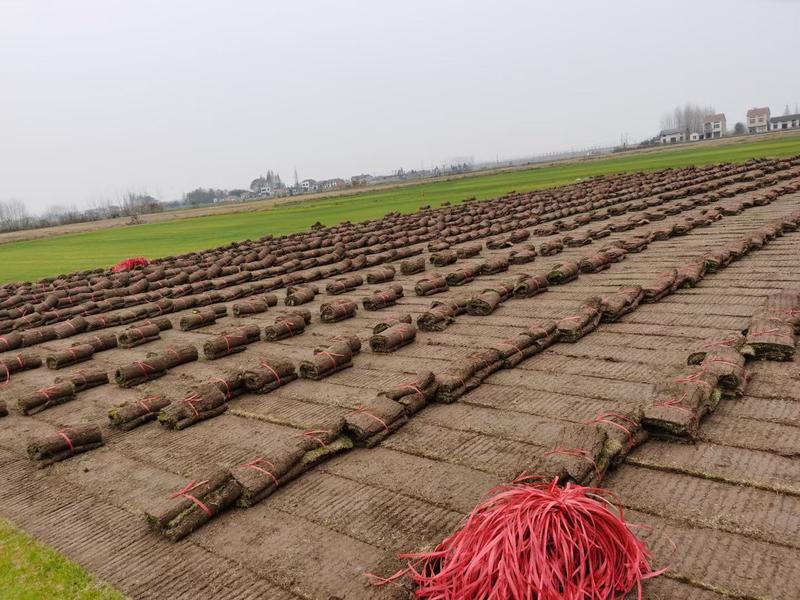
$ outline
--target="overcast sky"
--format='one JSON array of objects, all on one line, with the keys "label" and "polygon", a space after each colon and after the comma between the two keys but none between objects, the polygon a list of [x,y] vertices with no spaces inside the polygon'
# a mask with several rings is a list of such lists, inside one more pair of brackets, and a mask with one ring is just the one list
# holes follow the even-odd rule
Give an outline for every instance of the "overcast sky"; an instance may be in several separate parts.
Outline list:
[{"label": "overcast sky", "polygon": [[300,178],[325,178],[432,166],[458,156],[486,160],[619,142],[621,133],[636,141],[657,133],[661,114],[682,102],[709,104],[726,113],[730,128],[750,106],[768,106],[778,114],[800,102],[800,1],[594,1],[394,1],[136,0],[0,0],[0,199],[19,198],[34,212],[54,204],[86,205],[101,199],[115,200],[125,191],[146,191],[168,201],[196,187],[245,188],[269,167],[290,181],[296,166]]}]

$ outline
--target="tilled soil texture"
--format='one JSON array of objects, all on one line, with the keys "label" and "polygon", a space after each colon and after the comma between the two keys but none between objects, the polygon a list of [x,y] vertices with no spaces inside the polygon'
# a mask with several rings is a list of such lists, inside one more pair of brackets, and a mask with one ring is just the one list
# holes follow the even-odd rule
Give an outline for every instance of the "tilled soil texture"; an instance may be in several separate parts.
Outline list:
[{"label": "tilled soil texture", "polygon": [[[247,281],[208,290],[208,304],[228,306],[227,315],[196,329],[181,332],[178,324],[194,307],[164,314],[176,325],[145,345],[96,351],[90,360],[54,371],[43,367],[0,372],[10,416],[0,418],[0,513],[135,598],[192,598],[201,594],[221,598],[404,598],[403,587],[372,588],[363,573],[389,574],[401,566],[396,553],[428,549],[450,533],[490,488],[524,471],[537,472],[566,433],[607,412],[629,413],[649,397],[653,385],[682,366],[699,341],[744,330],[768,293],[800,286],[800,233],[789,231],[698,281],[597,327],[573,343],[559,343],[489,375],[451,404],[431,402],[371,448],[356,447],[302,471],[252,508],[230,508],[176,544],[148,529],[143,514],[169,501],[170,495],[216,471],[277,453],[293,440],[311,443],[309,430],[334,430],[347,416],[360,413],[383,390],[417,381],[420,371],[443,372],[457,360],[489,347],[499,348],[536,323],[572,317],[589,297],[613,295],[621,286],[644,285],[669,269],[719,249],[800,208],[799,192],[778,193],[764,202],[760,197],[793,180],[765,181],[767,162],[747,165],[760,189],[735,191],[748,180],[726,184],[723,195],[698,206],[689,202],[715,193],[702,191],[646,204],[670,191],[646,190],[629,179],[608,178],[595,182],[592,202],[640,189],[643,206],[604,216],[584,200],[576,213],[559,217],[571,234],[602,231],[608,224],[660,208],[666,212],[692,205],[665,219],[605,233],[586,246],[567,246],[562,252],[474,279],[431,297],[414,295],[414,285],[422,278],[507,256],[510,249],[488,250],[441,268],[432,267],[426,238],[404,246],[425,258],[426,274],[401,274],[398,261],[393,283],[405,289],[395,305],[375,311],[361,310],[361,300],[389,284],[366,282],[370,253],[341,255],[366,281],[342,295],[360,305],[354,317],[334,323],[320,322],[320,306],[332,298],[322,293],[303,306],[313,317],[302,333],[274,342],[256,341],[239,353],[174,366],[162,376],[127,390],[109,383],[79,392],[73,400],[24,417],[14,409],[16,399],[84,369],[114,369],[190,344],[197,347],[238,327],[254,324],[264,330],[293,307],[270,306],[266,311],[234,317],[231,306],[242,299],[213,296]],[[671,566],[667,575],[646,584],[645,598],[800,598],[798,515],[800,437],[796,361],[748,363],[751,375],[742,398],[726,399],[701,424],[696,445],[649,439],[603,480],[630,509],[631,519],[654,527],[648,533],[658,564]],[[407,313],[415,320],[436,301],[479,296],[483,291],[591,253],[684,216],[739,201],[747,205],[682,234],[654,240],[607,267],[529,297],[507,297],[485,316],[458,314],[444,331],[417,331],[416,340],[389,354],[371,352],[368,342],[376,324]],[[277,359],[300,363],[347,335],[359,336],[364,345],[348,367],[320,380],[296,379],[265,393],[230,393],[226,412],[177,432],[153,419],[127,432],[108,425],[109,408],[158,395],[179,403],[206,382]],[[27,441],[82,422],[102,424],[104,445],[41,469],[25,456]],[[535,232],[549,222],[521,224],[516,213],[513,228],[502,232],[504,202],[492,204],[500,214],[485,216],[483,236],[450,243],[453,249],[494,238],[508,239],[515,228],[533,233],[510,250],[560,240],[564,231]],[[93,339],[97,329],[59,339],[55,337],[0,354],[0,361],[12,360],[18,352],[45,356]],[[669,173],[685,191],[705,175],[699,171]],[[299,277],[330,264],[271,274],[268,279]],[[332,273],[313,280],[321,291],[342,273]],[[253,251],[245,245],[212,256],[241,256]],[[720,167],[707,175],[714,181],[732,175]],[[243,272],[235,270],[196,281],[214,281]],[[124,331],[128,323],[101,329],[100,333]],[[439,211],[422,213],[434,221]],[[581,187],[561,193],[579,195]]]}]

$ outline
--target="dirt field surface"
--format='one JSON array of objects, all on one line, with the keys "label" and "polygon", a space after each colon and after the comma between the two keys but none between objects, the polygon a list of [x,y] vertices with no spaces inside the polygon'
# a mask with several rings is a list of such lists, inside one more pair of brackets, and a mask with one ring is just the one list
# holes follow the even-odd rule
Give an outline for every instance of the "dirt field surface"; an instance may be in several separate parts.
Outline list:
[{"label": "dirt field surface", "polygon": [[[192,310],[167,314],[176,327],[161,332],[160,339],[132,348],[97,352],[91,360],[58,371],[43,367],[12,373],[1,391],[11,413],[0,419],[0,514],[133,598],[298,598],[318,600],[407,597],[410,590],[401,586],[372,587],[364,573],[389,575],[403,566],[396,554],[431,548],[451,533],[490,489],[521,474],[542,472],[565,433],[582,431],[586,421],[608,413],[631,415],[650,400],[654,385],[678,372],[697,342],[742,331],[770,293],[800,288],[800,234],[787,226],[782,235],[707,274],[693,287],[682,287],[653,302],[643,303],[615,322],[604,322],[572,343],[558,342],[512,367],[495,370],[453,403],[432,402],[373,447],[356,447],[307,470],[252,507],[227,509],[178,543],[150,531],[143,514],[171,501],[169,495],[221,466],[232,467],[275,452],[279,441],[300,437],[309,430],[334,428],[381,392],[428,370],[438,374],[477,350],[511,339],[534,322],[571,318],[591,296],[612,294],[621,286],[646,284],[659,274],[742,239],[800,210],[800,159],[771,173],[752,164],[748,190],[731,180],[710,200],[707,193],[681,194],[625,213],[625,217],[652,214],[631,229],[598,234],[609,221],[600,217],[569,230],[543,236],[541,223],[522,227],[533,234],[528,240],[458,261],[434,270],[426,242],[407,246],[422,249],[427,271],[409,276],[398,271],[392,282],[405,290],[396,305],[375,312],[362,309],[361,300],[390,283],[360,285],[339,297],[324,293],[333,276],[313,281],[321,291],[306,307],[314,317],[303,334],[275,342],[257,341],[242,352],[211,361],[204,359],[172,368],[163,377],[126,390],[109,383],[79,393],[76,399],[27,417],[15,410],[16,399],[76,370],[99,367],[108,371],[177,345],[203,343],[239,325],[270,326],[284,309],[284,288],[274,289],[280,303],[264,312],[234,319],[230,313],[201,328],[182,332],[177,323]],[[651,436],[598,479],[621,498],[630,520],[649,526],[642,532],[667,574],[645,584],[645,599],[792,599],[800,597],[800,369],[793,361],[748,361],[748,380],[742,397],[724,400],[702,421],[694,444]],[[227,411],[178,432],[151,422],[126,432],[108,426],[107,412],[115,404],[160,394],[179,403],[197,385],[270,355],[300,363],[335,336],[358,335],[364,346],[351,366],[319,381],[299,378],[268,393],[246,393],[229,401]],[[478,295],[487,288],[597,251],[598,247],[656,230],[690,214],[696,216],[740,202],[745,204],[681,235],[650,236],[642,251],[532,297],[507,299],[487,316],[458,315],[444,331],[417,331],[415,341],[388,355],[372,351],[367,342],[374,326],[389,314],[423,315],[434,301]],[[568,236],[589,232],[590,243],[545,256],[428,297],[413,294],[417,281]],[[100,423],[105,445],[40,470],[25,454],[28,440],[76,423]],[[124,325],[53,340],[0,354],[0,361],[25,351],[44,356],[107,331],[123,332]],[[359,302],[357,316],[335,323],[319,322],[321,304],[346,297]],[[691,176],[675,188],[683,191],[696,184]],[[451,245],[454,249],[489,240],[485,238]],[[732,175],[716,172],[713,180]]]}]

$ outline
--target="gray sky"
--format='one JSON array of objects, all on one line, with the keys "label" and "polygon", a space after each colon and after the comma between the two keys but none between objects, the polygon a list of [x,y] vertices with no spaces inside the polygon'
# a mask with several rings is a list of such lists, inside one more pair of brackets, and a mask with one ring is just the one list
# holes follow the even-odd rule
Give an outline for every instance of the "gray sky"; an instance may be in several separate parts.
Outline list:
[{"label": "gray sky", "polygon": [[800,1],[593,1],[323,1],[205,0],[0,0],[0,199],[21,198],[33,212],[54,204],[86,204],[131,190],[146,191],[168,201],[196,187],[247,188],[251,179],[271,167],[289,181],[296,166],[300,178],[323,178],[428,166],[462,155],[484,160],[618,142],[624,132],[634,141],[657,133],[661,114],[684,101],[709,104],[726,113],[730,128],[749,107],[768,105],[775,114],[800,101]]}]

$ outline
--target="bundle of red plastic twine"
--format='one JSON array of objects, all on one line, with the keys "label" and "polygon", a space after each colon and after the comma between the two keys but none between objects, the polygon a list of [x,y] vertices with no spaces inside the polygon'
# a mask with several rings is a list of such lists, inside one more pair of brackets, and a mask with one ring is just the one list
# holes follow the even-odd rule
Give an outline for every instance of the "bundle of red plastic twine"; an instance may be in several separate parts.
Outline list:
[{"label": "bundle of red plastic twine", "polygon": [[112,272],[119,272],[128,270],[132,270],[139,266],[143,267],[148,265],[149,261],[144,257],[132,257],[127,259],[126,259],[119,262],[112,267]]},{"label": "bundle of red plastic twine", "polygon": [[641,584],[643,580],[660,575],[663,571],[653,571],[650,565],[651,555],[644,542],[633,534],[615,495],[607,490],[570,484],[560,487],[555,480],[546,483],[538,477],[522,476],[513,483],[496,488],[490,497],[477,506],[454,534],[444,540],[431,552],[399,555],[410,561],[407,568],[386,579],[368,575],[378,585],[392,583],[406,575],[417,585],[416,597],[433,600],[497,599],[534,600],[578,600],[622,598],[636,587],[641,600]]}]

